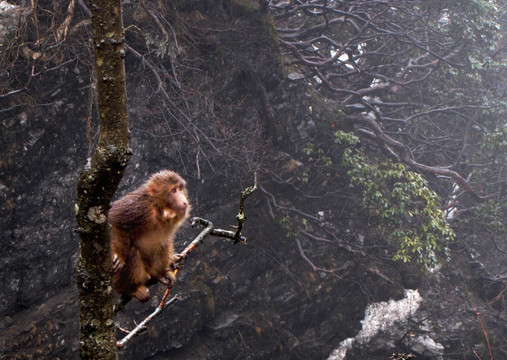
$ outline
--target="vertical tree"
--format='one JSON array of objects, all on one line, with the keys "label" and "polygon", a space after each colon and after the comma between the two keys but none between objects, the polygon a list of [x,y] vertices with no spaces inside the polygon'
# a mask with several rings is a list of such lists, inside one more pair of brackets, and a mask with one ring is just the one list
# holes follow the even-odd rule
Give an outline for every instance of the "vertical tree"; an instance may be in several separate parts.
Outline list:
[{"label": "vertical tree", "polygon": [[79,303],[81,327],[80,353],[81,359],[117,359],[114,335],[113,308],[113,290],[111,284],[111,259],[107,215],[110,201],[118,186],[130,156],[128,120],[127,116],[124,61],[124,36],[120,0],[90,0],[94,36],[95,64],[97,83],[100,131],[100,136],[96,150],[83,169],[77,187],[76,215],[80,240],[80,251],[76,269],[77,284],[79,291]]}]

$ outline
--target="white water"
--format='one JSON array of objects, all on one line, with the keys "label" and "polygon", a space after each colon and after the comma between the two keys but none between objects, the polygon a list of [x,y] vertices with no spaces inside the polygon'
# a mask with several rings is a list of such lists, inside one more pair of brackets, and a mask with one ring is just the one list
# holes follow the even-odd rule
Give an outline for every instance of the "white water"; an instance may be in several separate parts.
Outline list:
[{"label": "white water", "polygon": [[340,346],[331,353],[327,360],[345,360],[347,352],[355,343],[366,344],[377,334],[381,331],[385,331],[393,326],[398,322],[404,321],[415,314],[422,302],[422,298],[417,290],[406,290],[404,298],[397,301],[391,300],[388,302],[382,302],[369,304],[365,311],[365,318],[361,321],[362,325],[362,329],[355,337],[346,339],[340,343]]}]

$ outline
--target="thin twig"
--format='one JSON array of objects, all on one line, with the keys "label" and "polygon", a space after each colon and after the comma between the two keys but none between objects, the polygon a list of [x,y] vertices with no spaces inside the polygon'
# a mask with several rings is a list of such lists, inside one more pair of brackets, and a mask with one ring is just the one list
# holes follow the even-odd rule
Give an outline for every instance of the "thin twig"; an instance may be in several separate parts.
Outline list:
[{"label": "thin twig", "polygon": [[74,12],[76,0],[71,0],[68,6],[66,17],[62,23],[59,27],[56,32],[56,41],[57,43],[62,41],[63,40],[67,37],[68,29],[74,15]]},{"label": "thin twig", "polygon": [[[494,360],[493,357],[491,346],[489,340],[486,330],[479,312],[477,308],[474,305],[474,309],[476,313],[482,328],[486,341],[490,355],[490,359],[493,360]],[[476,356],[480,358],[475,351],[475,349],[473,349],[474,352]]]},{"label": "thin twig", "polygon": [[175,296],[168,301],[163,303],[163,306],[158,306],[152,314],[151,314],[140,323],[122,339],[119,341],[117,341],[117,348],[123,348],[126,343],[136,336],[142,331],[146,329],[146,324],[152,320],[161,313],[164,309],[172,304],[178,300],[177,296]]}]

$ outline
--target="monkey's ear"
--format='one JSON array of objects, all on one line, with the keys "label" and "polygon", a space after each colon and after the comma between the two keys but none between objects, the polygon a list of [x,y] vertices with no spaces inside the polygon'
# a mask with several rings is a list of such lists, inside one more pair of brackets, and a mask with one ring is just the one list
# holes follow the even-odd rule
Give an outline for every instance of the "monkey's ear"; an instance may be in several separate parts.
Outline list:
[{"label": "monkey's ear", "polygon": [[148,189],[150,196],[154,196],[159,191],[158,187],[154,184],[150,184]]},{"label": "monkey's ear", "polygon": [[171,219],[175,218],[177,214],[176,213],[176,212],[169,208],[164,208],[163,213],[163,218],[168,220]]}]

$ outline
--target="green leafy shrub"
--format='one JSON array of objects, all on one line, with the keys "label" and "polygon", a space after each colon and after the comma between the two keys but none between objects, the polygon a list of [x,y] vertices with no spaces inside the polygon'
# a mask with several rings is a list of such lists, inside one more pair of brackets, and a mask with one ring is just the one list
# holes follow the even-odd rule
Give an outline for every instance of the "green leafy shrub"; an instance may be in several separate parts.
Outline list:
[{"label": "green leafy shrub", "polygon": [[348,145],[343,152],[342,164],[347,170],[347,174],[350,180],[349,186],[360,195],[362,206],[370,209],[377,222],[378,229],[390,239],[397,248],[393,259],[405,262],[411,261],[415,257],[418,263],[428,266],[434,265],[438,260],[447,256],[447,243],[454,239],[455,235],[445,218],[445,214],[440,208],[440,200],[437,194],[429,188],[426,180],[419,174],[409,170],[402,164],[390,160],[370,159],[354,148],[359,142],[359,138],[353,133],[338,131],[335,135],[335,141],[341,144]]}]

